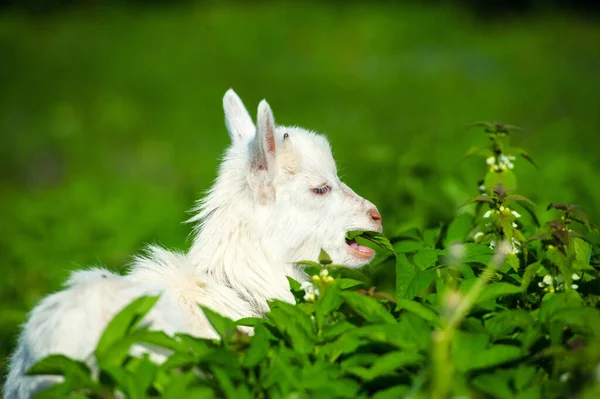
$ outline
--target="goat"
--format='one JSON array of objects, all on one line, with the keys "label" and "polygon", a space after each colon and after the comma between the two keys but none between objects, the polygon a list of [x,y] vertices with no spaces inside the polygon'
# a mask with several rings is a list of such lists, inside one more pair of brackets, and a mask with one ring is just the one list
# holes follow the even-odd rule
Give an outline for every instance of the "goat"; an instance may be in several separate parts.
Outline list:
[{"label": "goat", "polygon": [[51,354],[61,354],[93,364],[93,351],[105,327],[115,314],[137,296],[161,294],[160,299],[144,321],[149,327],[170,333],[181,332],[204,338],[219,338],[197,304],[202,305],[233,319],[263,315],[268,309],[267,301],[272,298],[294,303],[286,275],[302,282],[308,279],[295,261],[315,259],[323,248],[335,263],[355,268],[365,265],[374,255],[374,251],[346,238],[347,232],[361,230],[382,231],[382,218],[374,205],[356,194],[338,178],[336,166],[328,141],[321,135],[296,127],[276,126],[272,112],[265,99],[259,103],[256,127],[238,95],[230,89],[223,98],[226,126],[232,142],[225,155],[216,180],[204,199],[200,200],[190,221],[196,223],[194,241],[188,253],[178,253],[151,246],[145,255],[135,258],[128,273],[123,276],[98,268],[74,273],[66,284],[66,289],[45,298],[32,311],[24,327],[12,358],[4,393],[4,398],[26,398],[61,379],[55,376],[25,376],[25,372],[37,361]]}]

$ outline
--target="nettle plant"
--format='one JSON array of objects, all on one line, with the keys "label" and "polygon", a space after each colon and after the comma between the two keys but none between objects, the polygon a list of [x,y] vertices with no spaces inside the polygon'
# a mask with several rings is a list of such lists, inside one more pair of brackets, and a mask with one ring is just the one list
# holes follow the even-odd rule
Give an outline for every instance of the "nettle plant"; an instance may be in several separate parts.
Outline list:
[{"label": "nettle plant", "polygon": [[[600,290],[600,248],[597,244],[596,230],[581,207],[565,204],[550,204],[547,209],[557,217],[540,227],[534,203],[516,192],[515,164],[518,153],[531,160],[523,151],[508,146],[509,134],[517,128],[496,123],[482,123],[491,145],[469,151],[468,155],[483,155],[488,173],[479,185],[480,193],[465,203],[454,220],[443,227],[409,231],[391,240],[376,232],[353,233],[347,238],[380,249],[379,267],[395,264],[396,293],[380,292],[355,273],[333,263],[324,251],[317,262],[301,262],[311,279],[301,284],[288,278],[296,304],[272,300],[264,318],[247,318],[234,321],[203,307],[204,312],[221,339],[200,339],[184,334],[169,335],[149,329],[141,322],[158,297],[143,297],[134,301],[115,317],[105,331],[93,356],[98,373],[92,372],[88,364],[54,354],[31,367],[29,375],[63,375],[65,381],[39,393],[36,397],[225,398],[445,398],[456,397],[495,398],[529,398],[600,397],[600,313],[598,309]],[[133,345],[164,351],[167,360],[157,365],[149,356],[135,357],[129,353]],[[253,336],[238,330],[240,326],[253,327]]]}]

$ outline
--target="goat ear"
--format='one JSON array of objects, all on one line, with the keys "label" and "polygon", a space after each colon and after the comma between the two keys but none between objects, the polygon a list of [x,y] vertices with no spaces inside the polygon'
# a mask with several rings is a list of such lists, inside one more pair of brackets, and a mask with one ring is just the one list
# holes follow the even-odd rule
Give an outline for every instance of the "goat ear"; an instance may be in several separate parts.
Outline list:
[{"label": "goat ear", "polygon": [[258,110],[256,135],[253,158],[253,166],[259,169],[265,169],[270,172],[274,171],[274,167],[276,155],[275,135],[275,126],[274,117],[270,107],[266,100],[262,100],[259,105]]},{"label": "goat ear", "polygon": [[223,98],[223,104],[225,115],[225,121],[229,136],[230,136],[232,143],[245,142],[249,141],[255,136],[255,127],[251,118],[243,103],[237,94],[230,88],[225,94]]}]

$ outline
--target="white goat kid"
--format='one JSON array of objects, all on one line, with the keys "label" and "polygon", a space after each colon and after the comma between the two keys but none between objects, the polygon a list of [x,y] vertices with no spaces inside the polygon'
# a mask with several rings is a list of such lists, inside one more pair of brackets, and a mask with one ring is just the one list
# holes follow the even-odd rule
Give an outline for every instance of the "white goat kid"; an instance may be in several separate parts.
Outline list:
[{"label": "white goat kid", "polygon": [[35,362],[48,355],[58,353],[93,364],[93,351],[103,330],[112,317],[129,302],[138,296],[161,294],[161,298],[144,321],[149,327],[170,333],[183,332],[200,337],[217,338],[216,334],[199,308],[201,304],[233,319],[261,315],[268,310],[267,299],[277,299],[293,302],[286,275],[305,282],[306,276],[293,262],[317,258],[321,249],[327,251],[335,263],[357,268],[365,264],[375,255],[372,250],[345,239],[347,232],[358,230],[382,231],[381,216],[373,204],[356,194],[339,180],[329,144],[324,137],[300,128],[276,126],[271,109],[264,99],[259,105],[256,128],[238,96],[230,89],[223,98],[226,124],[232,143],[221,165],[216,181],[206,197],[200,201],[192,221],[197,223],[193,246],[187,254],[176,253],[152,246],[146,256],[136,258],[128,275],[120,276],[101,269],[77,272],[70,279],[65,290],[46,297],[32,312],[19,339],[5,387],[4,398],[26,398],[60,379],[56,377],[31,377],[23,375]]}]

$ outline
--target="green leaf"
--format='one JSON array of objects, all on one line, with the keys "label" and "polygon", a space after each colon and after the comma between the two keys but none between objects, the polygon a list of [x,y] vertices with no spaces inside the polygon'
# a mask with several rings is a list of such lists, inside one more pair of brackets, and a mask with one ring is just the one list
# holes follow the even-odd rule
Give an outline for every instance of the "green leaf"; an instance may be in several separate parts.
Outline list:
[{"label": "green leaf", "polygon": [[519,294],[523,292],[522,287],[518,286],[509,283],[501,282],[497,282],[499,283],[488,284],[476,300],[475,303],[480,303],[498,298],[498,297],[510,295]]},{"label": "green leaf", "polygon": [[366,381],[370,381],[376,378],[392,374],[397,369],[418,364],[423,362],[424,357],[416,352],[402,351],[395,351],[376,357],[370,368],[355,366],[346,368],[347,372],[354,374]]},{"label": "green leaf", "polygon": [[331,257],[329,256],[325,250],[321,249],[318,259],[320,264],[323,265],[328,265],[332,263]]},{"label": "green leaf", "polygon": [[436,270],[432,269],[422,271],[418,272],[411,280],[405,294],[405,299],[411,299],[417,296],[421,292],[427,288],[435,279],[436,275]]},{"label": "green leaf", "polygon": [[488,264],[491,260],[495,252],[489,246],[480,244],[471,243],[467,243],[463,245],[465,253],[463,260],[463,262],[468,263],[473,263]]},{"label": "green leaf", "polygon": [[427,248],[423,248],[414,256],[413,260],[416,265],[422,270],[429,268],[436,265],[437,261],[439,255],[442,251],[438,249]]},{"label": "green leaf", "polygon": [[428,307],[418,302],[406,299],[398,299],[397,304],[398,309],[405,309],[428,321],[435,321],[438,317],[436,313]]},{"label": "green leaf", "polygon": [[248,368],[257,366],[261,362],[265,359],[269,349],[269,338],[270,334],[264,325],[257,325],[254,331],[254,335],[251,341],[250,346],[246,352],[243,358],[242,363],[243,366]]},{"label": "green leaf", "polygon": [[580,238],[574,238],[571,241],[574,249],[576,260],[584,262],[586,264],[590,262],[592,251],[591,245],[587,243],[587,242]]},{"label": "green leaf", "polygon": [[370,231],[364,231],[359,237],[371,242],[383,249],[395,254],[394,248],[387,237],[381,233]]},{"label": "green leaf", "polygon": [[500,344],[490,345],[487,334],[477,333],[469,333],[458,330],[452,343],[452,358],[453,358],[458,370],[462,372],[499,365],[503,363],[515,360],[522,357],[521,349],[515,346]]},{"label": "green leaf", "polygon": [[314,343],[316,339],[316,335],[313,323],[308,315],[303,312],[299,307],[278,300],[274,300],[269,303],[271,310],[266,314],[267,318],[273,322],[279,330],[283,332],[288,336],[293,348],[298,352],[304,354],[311,353],[314,349]]},{"label": "green leaf", "polygon": [[524,291],[526,291],[533,280],[537,274],[538,270],[542,267],[542,263],[541,261],[537,261],[537,262],[531,264],[526,268],[522,278],[521,286]]},{"label": "green leaf", "polygon": [[192,369],[182,374],[176,373],[171,374],[167,385],[162,396],[163,399],[179,399],[183,398],[188,399],[210,399],[215,397],[215,393],[211,388],[203,386],[189,386],[197,381],[198,378]]},{"label": "green leaf", "polygon": [[232,320],[216,312],[205,306],[199,305],[206,317],[210,323],[222,340],[227,341],[231,340],[233,335],[236,330],[236,323]]},{"label": "green leaf", "polygon": [[396,259],[396,298],[408,298],[407,293],[409,286],[416,273],[415,267],[409,261],[405,254],[399,253]]},{"label": "green leaf", "polygon": [[551,294],[547,296],[547,299],[543,301],[538,314],[540,322],[547,323],[553,320],[556,313],[564,309],[575,309],[583,306],[583,302],[579,296],[575,291],[570,291],[568,292]]},{"label": "green leaf", "polygon": [[336,284],[340,289],[344,290],[361,286],[363,286],[366,284],[362,281],[348,278],[340,278],[336,279]]},{"label": "green leaf", "polygon": [[473,225],[473,216],[470,214],[465,212],[456,216],[454,220],[449,224],[444,242],[444,247],[448,247],[454,243],[458,242],[461,243],[465,242],[467,240],[467,236],[471,229]]},{"label": "green leaf", "polygon": [[29,376],[40,375],[60,375],[65,377],[64,383],[54,385],[44,391],[39,393],[34,397],[47,398],[55,398],[66,397],[68,393],[78,390],[84,389],[96,392],[100,389],[99,384],[92,378],[90,369],[85,363],[71,359],[63,355],[51,355],[36,362],[25,374]]},{"label": "green leaf", "polygon": [[484,202],[493,203],[493,198],[488,195],[483,194],[485,195],[480,195],[473,197],[464,203],[459,206],[458,209],[460,209],[471,204],[478,202]]},{"label": "green leaf", "polygon": [[96,357],[100,365],[119,365],[127,355],[130,348],[133,343],[132,339],[126,339],[127,336],[132,334],[144,317],[156,303],[159,297],[157,296],[143,296],[136,299],[128,305],[122,310],[111,320],[101,336],[95,351]]},{"label": "green leaf", "polygon": [[329,315],[332,312],[340,307],[344,301],[340,295],[341,290],[337,286],[337,284],[335,284],[327,287],[319,298],[316,304],[315,312],[315,316],[317,324],[317,328],[321,329],[325,323],[326,319]]},{"label": "green leaf", "polygon": [[396,385],[396,386],[378,391],[372,396],[372,399],[391,399],[406,398],[410,397],[409,393],[410,393],[412,387],[405,385]]},{"label": "green leaf", "polygon": [[286,277],[290,286],[290,290],[293,291],[299,291],[301,288],[301,284],[297,281],[291,277],[287,276]]},{"label": "green leaf", "polygon": [[394,244],[394,250],[396,254],[408,253],[412,253],[416,252],[421,249],[425,246],[420,242],[408,240],[404,240]]},{"label": "green leaf", "polygon": [[91,373],[89,367],[83,362],[71,359],[63,355],[50,355],[36,362],[25,374],[29,376],[38,375],[73,375],[90,378]]},{"label": "green leaf", "polygon": [[244,318],[239,319],[234,323],[238,326],[242,326],[253,327],[258,324],[264,321],[264,319],[263,318],[253,317],[246,317]]},{"label": "green leaf", "polygon": [[510,379],[511,375],[504,370],[499,370],[495,372],[481,375],[475,377],[472,382],[475,387],[481,391],[495,398],[507,399],[511,399],[515,396],[510,386]]},{"label": "green leaf", "polygon": [[519,259],[516,254],[510,253],[506,256],[505,260],[508,265],[516,272],[518,272],[520,268],[520,263]]},{"label": "green leaf", "polygon": [[387,311],[384,306],[374,299],[368,296],[356,292],[348,291],[342,291],[340,294],[348,306],[354,310],[358,314],[367,321],[375,323],[380,322],[395,323],[396,321],[394,317]]},{"label": "green leaf", "polygon": [[512,309],[499,312],[484,321],[485,328],[489,333],[492,339],[495,340],[508,336],[518,329],[525,331],[528,327],[534,323],[534,321],[527,311],[516,309]]}]

